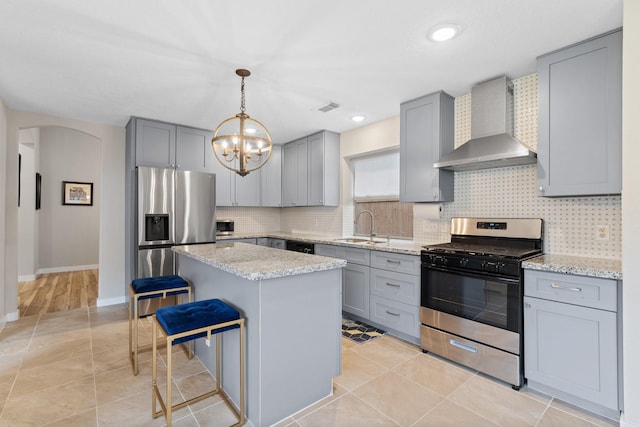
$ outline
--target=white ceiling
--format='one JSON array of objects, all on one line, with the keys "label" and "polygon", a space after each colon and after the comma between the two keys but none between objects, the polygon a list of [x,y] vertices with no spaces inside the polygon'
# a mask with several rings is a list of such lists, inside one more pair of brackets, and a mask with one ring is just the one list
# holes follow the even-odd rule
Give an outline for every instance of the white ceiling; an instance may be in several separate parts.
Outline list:
[{"label": "white ceiling", "polygon": [[[274,141],[282,143],[322,129],[342,132],[399,114],[399,103],[441,89],[455,96],[469,92],[473,84],[504,74],[512,79],[535,72],[536,56],[622,26],[622,0],[267,0],[1,0],[0,5],[0,96],[10,108],[123,126],[131,115],[211,129],[224,119],[239,112],[240,80],[235,74],[235,68],[248,68],[253,74],[246,81],[246,112],[270,129]],[[460,37],[439,45],[424,38],[431,26],[451,21],[464,27]],[[314,109],[331,101],[341,107],[325,114]],[[349,119],[354,113],[365,114],[367,120],[357,125]]]}]

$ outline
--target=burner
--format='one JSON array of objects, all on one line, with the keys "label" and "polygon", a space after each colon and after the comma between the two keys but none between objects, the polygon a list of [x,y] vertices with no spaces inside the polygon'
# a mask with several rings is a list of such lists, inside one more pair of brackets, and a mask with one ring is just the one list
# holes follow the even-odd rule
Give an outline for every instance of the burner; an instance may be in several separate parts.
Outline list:
[{"label": "burner", "polygon": [[538,248],[488,245],[451,242],[449,243],[428,246],[424,246],[425,250],[430,253],[453,254],[464,254],[472,256],[481,256],[514,259],[521,259],[540,252]]}]

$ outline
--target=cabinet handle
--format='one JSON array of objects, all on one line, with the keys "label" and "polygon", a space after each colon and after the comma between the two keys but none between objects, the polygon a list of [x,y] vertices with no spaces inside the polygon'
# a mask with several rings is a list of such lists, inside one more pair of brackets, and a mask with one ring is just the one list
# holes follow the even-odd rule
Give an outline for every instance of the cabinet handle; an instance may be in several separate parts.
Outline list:
[{"label": "cabinet handle", "polygon": [[392,312],[391,312],[388,310],[386,310],[386,313],[393,316],[397,316],[396,317],[400,316],[400,314]]},{"label": "cabinet handle", "polygon": [[551,287],[555,289],[566,290],[576,292],[581,292],[582,290],[581,288],[575,287],[564,287],[553,283],[552,282]]},{"label": "cabinet handle", "polygon": [[400,284],[398,284],[386,282],[386,284],[387,286],[399,288],[400,286]]},{"label": "cabinet handle", "polygon": [[470,352],[475,353],[477,352],[477,348],[470,345],[468,345],[452,339],[450,339],[449,342],[451,345]]},{"label": "cabinet handle", "polygon": [[387,261],[386,259],[387,263],[399,264],[402,262],[398,260],[387,259]]}]

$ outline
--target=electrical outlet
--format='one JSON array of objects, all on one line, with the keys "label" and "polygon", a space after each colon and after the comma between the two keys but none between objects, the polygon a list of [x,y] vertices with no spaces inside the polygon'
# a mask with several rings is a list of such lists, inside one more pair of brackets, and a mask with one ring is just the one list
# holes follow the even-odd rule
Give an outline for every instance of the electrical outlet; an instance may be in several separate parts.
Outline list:
[{"label": "electrical outlet", "polygon": [[607,225],[598,225],[596,231],[596,240],[608,241],[609,239],[609,226]]}]

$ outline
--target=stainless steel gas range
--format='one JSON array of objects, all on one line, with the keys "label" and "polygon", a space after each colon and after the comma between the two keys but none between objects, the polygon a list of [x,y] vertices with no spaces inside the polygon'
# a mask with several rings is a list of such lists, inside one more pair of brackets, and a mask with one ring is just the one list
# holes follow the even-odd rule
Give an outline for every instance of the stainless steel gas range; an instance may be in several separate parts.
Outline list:
[{"label": "stainless steel gas range", "polygon": [[451,243],[425,246],[421,253],[421,346],[424,352],[431,352],[487,374],[509,383],[517,390],[523,385],[523,275],[521,261],[541,253],[543,232],[542,219],[453,218],[451,224]]}]

